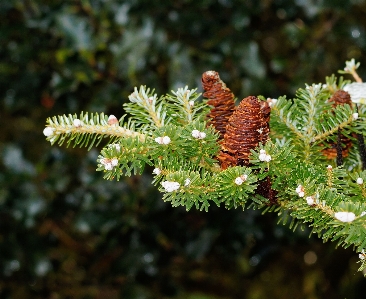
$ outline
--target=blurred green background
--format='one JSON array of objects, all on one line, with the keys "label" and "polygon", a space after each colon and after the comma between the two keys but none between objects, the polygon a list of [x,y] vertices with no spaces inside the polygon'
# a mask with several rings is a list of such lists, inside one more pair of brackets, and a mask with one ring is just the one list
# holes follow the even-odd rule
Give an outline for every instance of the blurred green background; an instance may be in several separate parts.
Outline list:
[{"label": "blurred green background", "polygon": [[64,1],[9,0],[0,2],[0,276],[0,298],[113,298],[186,298],[190,299],[259,298],[330,298],[365,298],[366,281],[358,271],[357,256],[351,249],[335,248],[335,243],[324,244],[314,236],[308,239],[309,229],[305,227],[294,232],[277,222],[277,216],[250,210],[230,210],[214,207],[207,213],[171,207],[151,185],[151,169],[146,169],[145,174],[115,182],[104,181],[101,173],[95,173],[98,148],[93,150],[51,147],[42,134],[46,118],[55,115],[86,111],[113,114],[119,118],[123,113],[122,105],[135,86],[144,85],[154,88],[160,94],[187,85],[201,89],[200,78],[205,70],[216,70],[238,98],[260,94],[266,97],[293,96],[296,89],[307,83],[324,82],[325,77],[344,67],[345,60],[353,58],[361,62],[360,76],[366,79],[366,2],[362,0],[262,0],[174,0],[82,0]]}]

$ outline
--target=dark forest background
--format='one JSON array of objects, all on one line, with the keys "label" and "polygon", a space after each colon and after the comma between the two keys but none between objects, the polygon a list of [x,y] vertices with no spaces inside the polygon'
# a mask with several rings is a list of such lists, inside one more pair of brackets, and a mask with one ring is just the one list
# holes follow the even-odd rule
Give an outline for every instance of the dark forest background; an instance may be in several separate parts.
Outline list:
[{"label": "dark forest background", "polygon": [[93,150],[51,147],[42,134],[47,116],[85,111],[113,114],[119,118],[123,113],[122,105],[135,86],[146,85],[163,94],[179,87],[200,87],[200,75],[207,70],[216,70],[239,99],[252,94],[275,98],[285,94],[293,98],[296,89],[310,83],[324,82],[325,77],[344,67],[345,61],[353,58],[361,62],[360,75],[366,80],[366,2],[362,0],[245,0],[174,0],[76,0],[72,1],[8,0],[0,3],[0,298],[77,298],[125,298],[129,299],[172,298],[204,299],[259,298],[339,299],[365,298],[366,281],[358,271],[357,256],[351,249],[338,248],[332,243],[324,244],[305,227],[293,231],[277,222],[277,216],[250,210],[229,210],[212,207],[208,213],[174,208],[161,200],[161,196],[151,184],[151,169],[147,169],[142,176],[128,177],[122,181],[103,181],[101,173],[95,172],[98,152],[101,148]]}]

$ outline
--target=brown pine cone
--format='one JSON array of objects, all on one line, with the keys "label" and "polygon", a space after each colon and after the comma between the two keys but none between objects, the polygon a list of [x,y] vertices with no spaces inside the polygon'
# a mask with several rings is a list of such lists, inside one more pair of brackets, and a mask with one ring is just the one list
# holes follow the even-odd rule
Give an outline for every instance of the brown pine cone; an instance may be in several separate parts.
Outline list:
[{"label": "brown pine cone", "polygon": [[340,105],[348,104],[352,107],[352,103],[351,98],[349,93],[343,90],[337,90],[329,100],[329,102],[331,102],[333,107],[337,107],[335,106]]},{"label": "brown pine cone", "polygon": [[[337,90],[329,100],[332,104],[333,109],[334,108],[339,105],[349,104],[352,108],[352,102],[349,93],[343,90]],[[333,159],[337,158],[337,146],[336,142],[327,142],[327,144],[328,148],[322,149],[322,153],[325,157],[329,159]],[[342,157],[347,157],[350,149],[352,145],[352,141],[347,137],[343,135],[341,135],[342,153]]]},{"label": "brown pine cone", "polygon": [[210,119],[208,123],[210,125],[211,123],[220,134],[220,138],[218,139],[223,139],[226,131],[226,127],[229,118],[235,110],[234,96],[230,89],[226,87],[226,85],[220,78],[218,73],[214,71],[206,71],[202,76],[202,84],[204,91],[203,96],[208,99],[207,104],[213,106],[210,112],[207,116]]},{"label": "brown pine cone", "polygon": [[[264,144],[269,139],[269,119],[270,109],[267,103],[261,101],[254,96],[249,96],[241,101],[241,102],[230,118],[228,123],[222,144],[222,150],[218,157],[222,168],[226,168],[230,166],[243,165],[249,165],[249,160],[250,150],[254,149],[260,142]],[[235,159],[229,159],[228,155],[232,156]]]}]

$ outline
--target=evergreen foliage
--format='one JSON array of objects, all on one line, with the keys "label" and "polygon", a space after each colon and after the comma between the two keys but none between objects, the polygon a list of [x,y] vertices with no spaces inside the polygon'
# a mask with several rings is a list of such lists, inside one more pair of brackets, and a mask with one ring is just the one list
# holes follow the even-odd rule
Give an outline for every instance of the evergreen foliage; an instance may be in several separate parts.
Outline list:
[{"label": "evergreen foliage", "polygon": [[[298,90],[294,99],[289,100],[285,96],[273,101],[271,113],[271,140],[253,150],[249,167],[237,166],[222,170],[215,158],[219,151],[218,134],[213,127],[207,125],[205,119],[208,107],[204,101],[200,101],[196,89],[180,88],[170,94],[160,97],[143,85],[129,96],[130,103],[123,105],[130,118],[127,123],[123,122],[126,115],[117,122],[113,122],[104,114],[58,116],[47,119],[47,126],[44,132],[51,144],[66,142],[75,146],[94,146],[107,136],[110,142],[104,148],[98,158],[98,171],[103,171],[106,179],[118,179],[124,175],[139,174],[146,165],[154,166],[154,183],[164,195],[163,199],[175,206],[185,206],[188,211],[192,207],[207,211],[211,204],[222,205],[228,208],[244,207],[250,201],[250,207],[278,213],[285,224],[290,220],[290,226],[294,228],[300,223],[307,223],[317,235],[325,241],[331,240],[344,247],[352,246],[360,254],[361,270],[366,267],[364,252],[366,248],[366,171],[362,171],[362,152],[357,150],[359,140],[354,136],[364,136],[366,112],[362,104],[332,106],[328,100],[338,90],[345,89],[351,83],[333,75],[323,84],[312,84]],[[351,153],[343,158],[343,166],[335,159],[330,160],[321,152],[332,144],[339,142],[339,131],[353,142]],[[257,185],[267,177],[271,178],[271,188],[276,191],[276,204],[256,193]],[[351,74],[359,81],[356,71],[358,65],[352,60],[346,63],[345,73]],[[267,153],[269,160],[260,159],[260,153]]]}]

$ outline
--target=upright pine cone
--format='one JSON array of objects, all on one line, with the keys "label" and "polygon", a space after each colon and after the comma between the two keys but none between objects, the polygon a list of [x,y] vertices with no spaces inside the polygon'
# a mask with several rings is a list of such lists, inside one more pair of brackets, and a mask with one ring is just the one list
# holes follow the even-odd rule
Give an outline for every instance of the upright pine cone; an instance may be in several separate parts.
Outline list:
[{"label": "upright pine cone", "polygon": [[268,103],[261,101],[256,96],[249,96],[241,101],[241,102],[230,118],[226,127],[226,132],[221,146],[222,150],[217,158],[220,162],[223,169],[224,169],[230,166],[243,165],[249,165],[249,160],[250,150],[254,149],[260,142],[263,144],[269,139],[269,125],[270,109]]},{"label": "upright pine cone", "polygon": [[[339,105],[350,104],[348,105],[352,106],[352,102],[349,93],[343,90],[337,90],[329,100],[332,104],[333,109],[334,108]],[[328,142],[328,148],[322,150],[323,155],[325,156],[329,159],[333,159],[337,157],[337,143],[335,142]],[[341,134],[340,135],[340,141],[342,145],[342,155],[343,157],[347,157],[350,149],[352,145],[352,141],[347,137]]]},{"label": "upright pine cone", "polygon": [[349,93],[343,90],[337,90],[329,100],[329,102],[331,102],[333,107],[337,107],[335,106],[340,105],[348,104],[352,107],[352,103],[351,98]]},{"label": "upright pine cone", "polygon": [[234,112],[235,108],[234,96],[230,89],[226,87],[226,85],[220,78],[218,72],[212,71],[206,71],[202,76],[202,84],[204,91],[203,96],[208,99],[207,104],[213,106],[210,112],[207,116],[210,120],[209,120],[208,124],[212,124],[215,128],[220,134],[220,138],[218,139],[223,139],[226,131],[226,126],[228,122],[229,118]]}]

